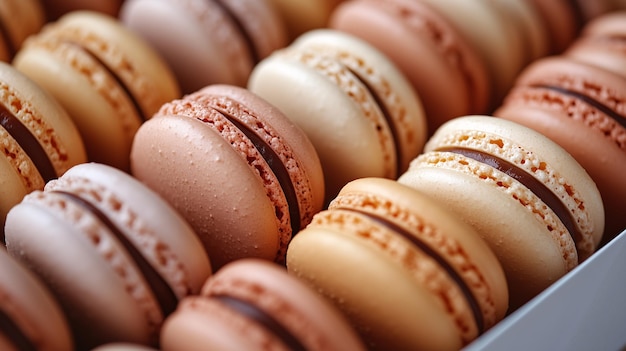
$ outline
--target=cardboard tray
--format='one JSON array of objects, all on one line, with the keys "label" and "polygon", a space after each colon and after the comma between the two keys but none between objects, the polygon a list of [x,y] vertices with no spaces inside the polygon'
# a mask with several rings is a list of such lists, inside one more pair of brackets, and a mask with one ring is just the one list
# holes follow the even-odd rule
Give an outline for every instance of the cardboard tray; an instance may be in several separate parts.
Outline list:
[{"label": "cardboard tray", "polygon": [[584,262],[552,285],[532,300],[510,315],[464,349],[465,351],[488,350],[626,350],[626,229]]}]

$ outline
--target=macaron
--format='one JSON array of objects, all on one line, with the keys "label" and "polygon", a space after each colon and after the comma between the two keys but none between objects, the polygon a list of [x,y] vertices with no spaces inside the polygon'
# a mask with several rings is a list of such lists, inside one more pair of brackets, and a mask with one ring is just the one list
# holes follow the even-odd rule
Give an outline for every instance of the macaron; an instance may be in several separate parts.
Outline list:
[{"label": "macaron", "polygon": [[32,350],[72,350],[73,346],[71,334],[65,317],[59,305],[50,292],[36,276],[8,254],[4,247],[0,245],[0,297],[0,349],[7,351]]},{"label": "macaron", "polygon": [[585,25],[580,36],[564,53],[565,56],[593,65],[606,69],[626,77],[626,11],[613,12],[597,17]]},{"label": "macaron", "polygon": [[242,259],[224,266],[204,284],[200,296],[190,296],[182,301],[177,309],[165,322],[161,336],[161,347],[162,351],[185,350],[271,350],[350,351],[365,350],[361,340],[342,315],[328,302],[296,278],[288,274],[285,268],[264,260],[252,259]]},{"label": "macaron", "polygon": [[577,1],[559,0],[554,1],[534,0],[527,1],[534,7],[539,14],[545,27],[547,28],[547,37],[549,40],[549,54],[558,54],[565,50],[575,39],[582,24],[582,17],[576,5]]},{"label": "macaron", "polygon": [[0,61],[5,62],[10,62],[15,54],[20,48],[25,39],[30,35],[38,32],[44,24],[45,20],[44,10],[38,0],[4,0],[0,2]]},{"label": "macaron", "polygon": [[395,178],[407,167],[409,162],[420,152],[425,142],[427,133],[426,119],[420,98],[402,73],[381,51],[355,36],[334,30],[321,29],[308,32],[300,37],[287,48],[276,52],[258,64],[253,71],[248,84],[248,88],[284,112],[287,117],[303,129],[315,147],[320,158],[324,172],[326,188],[326,200],[330,201],[347,182],[362,177],[370,176]]},{"label": "macaron", "polygon": [[39,0],[44,7],[46,16],[49,21],[53,21],[70,12],[84,10],[99,12],[113,17],[117,16],[120,8],[125,0],[101,0],[97,1],[89,0]]},{"label": "macaron", "polygon": [[569,152],[586,170],[596,183],[602,195],[606,217],[605,240],[612,238],[626,228],[626,219],[622,210],[626,204],[626,187],[622,175],[626,170],[626,76],[621,76],[605,69],[563,56],[542,59],[527,68],[520,76],[515,87],[509,94],[502,106],[495,111],[494,115],[528,126],[547,136]]},{"label": "macaron", "polygon": [[486,65],[476,48],[472,47],[451,22],[432,6],[423,1],[401,0],[383,1],[361,0],[352,0],[340,4],[332,14],[328,24],[331,28],[354,35],[369,43],[385,54],[403,73],[419,95],[424,106],[430,133],[447,120],[457,116],[469,113],[484,113],[489,105],[492,86],[490,82]]},{"label": "macaron", "polygon": [[306,32],[327,27],[329,18],[332,12],[339,4],[346,0],[302,0],[298,1],[288,0],[270,0],[269,2],[273,4],[279,12],[282,19],[285,23],[288,35],[289,42]]},{"label": "macaron", "polygon": [[0,143],[4,152],[0,160],[0,243],[4,241],[3,228],[7,212],[27,194],[35,190],[43,189],[45,183],[61,175],[72,166],[87,161],[84,145],[78,130],[66,111],[59,105],[55,99],[30,79],[6,63],[0,62]]},{"label": "macaron", "polygon": [[161,325],[165,317],[175,309],[179,300],[187,295],[199,293],[201,286],[211,273],[210,261],[192,229],[175,210],[156,194],[126,173],[107,165],[92,163],[85,163],[73,167],[59,178],[49,182],[43,191],[35,191],[28,195],[8,213],[6,225],[6,245],[10,254],[39,276],[58,301],[68,319],[77,349],[82,350],[113,342],[126,342],[156,347]]},{"label": "macaron", "polygon": [[585,170],[568,152],[539,132],[512,121],[488,116],[464,116],[452,120],[443,125],[426,144],[425,152],[413,161],[408,171],[399,177],[399,182],[419,190],[438,201],[464,221],[474,227],[495,253],[502,265],[508,280],[511,310],[518,308],[591,255],[599,244],[604,228],[604,210],[601,197],[595,183]]},{"label": "macaron", "polygon": [[142,125],[135,137],[131,153],[131,171],[134,176],[166,199],[191,225],[202,241],[215,270],[233,260],[250,257],[282,262],[291,237],[307,224],[313,215],[322,208],[324,196],[324,179],[320,162],[314,147],[304,132],[275,107],[255,94],[241,87],[225,85],[211,85],[185,97],[166,103],[154,117]]},{"label": "macaron", "polygon": [[129,156],[132,139],[140,124],[151,116],[164,103],[179,96],[178,83],[167,65],[147,43],[112,17],[96,12],[79,11],[68,14],[48,25],[39,33],[29,38],[12,62],[14,66],[52,94],[68,112],[77,126],[85,143],[89,160],[110,165],[123,170],[129,170]]},{"label": "macaron", "polygon": [[287,45],[287,34],[281,16],[268,0],[246,0],[242,1],[228,0],[191,1],[163,0],[126,0],[120,12],[120,19],[125,25],[148,41],[166,60],[174,72],[180,83],[183,93],[190,93],[208,85],[217,83],[244,86],[254,65],[273,51]]},{"label": "macaron", "polygon": [[392,180],[380,178],[362,178],[348,183],[330,204],[328,209],[317,214],[311,223],[292,240],[287,253],[287,268],[289,273],[297,277],[334,303],[347,317],[371,350],[458,350],[503,318],[507,310],[508,294],[504,273],[495,255],[475,231],[436,202],[416,190]]}]

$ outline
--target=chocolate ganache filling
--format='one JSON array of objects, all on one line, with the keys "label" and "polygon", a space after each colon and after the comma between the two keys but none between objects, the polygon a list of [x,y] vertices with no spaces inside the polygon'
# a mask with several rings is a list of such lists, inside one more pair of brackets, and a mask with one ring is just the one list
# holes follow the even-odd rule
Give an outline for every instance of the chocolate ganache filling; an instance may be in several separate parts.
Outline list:
[{"label": "chocolate ganache filling", "polygon": [[380,96],[367,80],[365,79],[355,71],[346,66],[346,67],[364,86],[368,91],[373,98],[377,105],[380,109],[385,119],[387,125],[391,133],[393,140],[396,158],[396,174],[401,174],[403,170],[402,167],[402,152],[399,140],[398,131],[395,124],[394,120],[387,106],[384,102]]},{"label": "chocolate ganache filling", "polygon": [[38,140],[22,122],[10,111],[2,104],[0,104],[0,124],[17,142],[32,161],[43,179],[46,182],[57,177],[57,175],[53,165],[48,155]]},{"label": "chocolate ganache filling", "polygon": [[367,217],[375,222],[384,226],[408,240],[415,246],[425,254],[435,260],[447,274],[458,286],[465,298],[473,314],[479,334],[484,333],[484,318],[478,301],[465,281],[446,259],[415,235],[406,229],[391,221],[374,214],[352,208],[340,207],[340,209],[358,213]]},{"label": "chocolate ganache filling", "polygon": [[167,316],[174,311],[178,303],[178,299],[170,286],[161,275],[126,236],[121,229],[112,222],[106,215],[90,202],[72,193],[54,190],[54,193],[60,194],[83,208],[97,217],[100,222],[114,235],[133,259],[137,267],[140,271],[150,287],[160,306],[163,317]]},{"label": "chocolate ganache filling", "polygon": [[266,162],[276,177],[282,189],[288,204],[292,235],[295,235],[300,229],[301,221],[300,216],[299,203],[293,182],[292,182],[287,169],[280,158],[268,143],[267,143],[252,130],[238,119],[223,109],[214,106],[212,107],[226,118],[250,140]]},{"label": "chocolate ganache filling", "polygon": [[284,326],[264,311],[250,303],[234,297],[222,295],[216,295],[211,297],[228,307],[262,326],[278,339],[292,351],[307,351],[306,347]]},{"label": "chocolate ganache filling", "polygon": [[37,351],[38,349],[36,346],[23,332],[4,311],[0,308],[0,333],[9,339],[10,344],[14,346],[17,350],[24,351]]},{"label": "chocolate ganache filling", "polygon": [[548,85],[533,85],[533,87],[546,89],[554,91],[564,95],[570,96],[574,98],[582,101],[596,109],[606,115],[613,119],[620,125],[624,128],[626,128],[626,117],[619,114],[614,110],[600,102],[588,96],[581,93],[560,87],[556,86]]},{"label": "chocolate ganache filling", "polygon": [[130,88],[117,73],[116,71],[105,62],[99,58],[96,54],[91,51],[86,47],[76,42],[70,41],[66,42],[76,47],[81,50],[88,55],[107,71],[117,84],[124,92],[130,101],[138,117],[142,122],[147,120],[146,116],[143,111],[140,105],[138,99],[134,95]]},{"label": "chocolate ganache filling", "polygon": [[565,226],[573,240],[576,244],[580,242],[582,238],[582,234],[579,230],[575,220],[572,214],[558,196],[551,191],[544,183],[538,180],[526,171],[507,161],[495,156],[481,151],[460,147],[447,147],[436,150],[439,151],[456,153],[488,165],[508,175],[521,183],[546,204],[556,215]]}]

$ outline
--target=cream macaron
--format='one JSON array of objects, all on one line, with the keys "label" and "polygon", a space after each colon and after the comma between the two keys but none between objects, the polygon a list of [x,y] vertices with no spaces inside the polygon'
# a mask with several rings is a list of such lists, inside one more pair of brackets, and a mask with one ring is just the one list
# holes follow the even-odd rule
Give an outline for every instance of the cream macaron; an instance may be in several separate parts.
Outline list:
[{"label": "cream macaron", "polygon": [[400,176],[399,182],[420,190],[438,201],[476,229],[497,255],[506,273],[511,299],[511,308],[515,309],[536,295],[587,258],[593,253],[601,239],[605,223],[602,199],[595,183],[580,164],[560,146],[545,136],[520,124],[490,116],[465,116],[450,121],[442,126],[427,143],[424,153],[416,158],[407,172]]}]

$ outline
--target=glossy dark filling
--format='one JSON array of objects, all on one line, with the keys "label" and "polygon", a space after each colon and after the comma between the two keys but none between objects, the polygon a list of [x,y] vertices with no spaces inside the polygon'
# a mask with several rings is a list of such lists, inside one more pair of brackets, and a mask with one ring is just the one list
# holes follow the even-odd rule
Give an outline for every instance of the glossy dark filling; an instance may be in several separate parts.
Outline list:
[{"label": "glossy dark filling", "polygon": [[393,222],[374,214],[351,208],[347,208],[341,207],[341,209],[358,213],[365,216],[407,239],[422,252],[436,261],[447,274],[458,286],[465,298],[472,312],[479,333],[484,332],[484,319],[478,302],[471,290],[459,273],[447,262],[445,258],[440,255],[428,245],[422,241],[411,232]]},{"label": "glossy dark filling", "polygon": [[232,22],[235,26],[238,31],[243,37],[251,57],[252,62],[255,64],[260,61],[260,57],[253,38],[237,15],[225,4],[224,5],[223,0],[214,0],[213,2],[221,8],[225,15],[227,15]]},{"label": "glossy dark filling", "polygon": [[213,106],[214,108],[226,118],[250,140],[266,162],[276,177],[282,189],[287,201],[291,225],[292,235],[295,235],[300,229],[301,224],[299,206],[297,195],[287,169],[280,158],[268,144],[252,130],[226,111]]},{"label": "glossy dark filling", "polygon": [[117,74],[115,70],[109,66],[103,61],[95,54],[87,48],[78,43],[69,41],[68,43],[76,47],[81,50],[87,54],[108,72],[109,75],[115,80],[117,84],[124,92],[132,104],[135,111],[141,122],[146,121],[146,117],[140,105],[138,99],[134,95],[127,84],[125,84],[121,77]]},{"label": "glossy dark filling", "polygon": [[137,267],[150,287],[159,304],[161,310],[164,317],[168,316],[177,307],[178,299],[168,283],[164,279],[153,267],[152,265],[126,236],[119,227],[114,224],[109,218],[94,205],[82,198],[74,194],[63,191],[52,191],[55,193],[60,194],[92,214],[110,231],[122,245],[130,256],[132,257]]},{"label": "glossy dark filling", "polygon": [[257,323],[266,329],[292,351],[306,351],[306,347],[286,328],[281,324],[265,312],[252,304],[237,298],[223,295],[217,295],[211,297],[240,314]]},{"label": "glossy dark filling", "polygon": [[578,229],[576,222],[572,214],[559,198],[548,188],[544,184],[522,169],[511,163],[495,156],[481,151],[464,148],[457,148],[452,147],[438,149],[437,151],[451,152],[459,154],[490,166],[504,173],[520,182],[546,204],[557,216],[566,228],[576,244],[580,242],[582,238],[582,234]]},{"label": "glossy dark filling", "polygon": [[554,91],[564,95],[570,96],[574,98],[582,101],[598,110],[613,119],[624,128],[626,128],[626,117],[620,115],[615,111],[607,106],[596,100],[586,95],[560,87],[556,86],[546,85],[535,85],[532,87],[546,89]]},{"label": "glossy dark filling", "polygon": [[1,18],[0,21],[0,35],[5,43],[5,46],[9,60],[13,58],[16,53],[16,48],[8,30],[3,20]]},{"label": "glossy dark filling", "polygon": [[402,167],[402,152],[397,129],[395,123],[387,106],[381,98],[368,82],[368,81],[361,76],[356,72],[352,70],[346,66],[346,67],[365,87],[373,98],[383,114],[387,125],[390,130],[392,137],[392,141],[394,145],[394,149],[396,156],[396,174],[401,174],[403,170]]},{"label": "glossy dark filling", "polygon": [[0,308],[0,334],[4,335],[9,341],[17,350],[24,351],[37,351],[38,349],[33,343],[22,331],[4,311]]},{"label": "glossy dark filling", "polygon": [[34,164],[44,181],[46,182],[57,177],[57,175],[53,165],[48,155],[38,140],[22,122],[17,118],[2,104],[0,104],[0,124],[17,142]]}]

